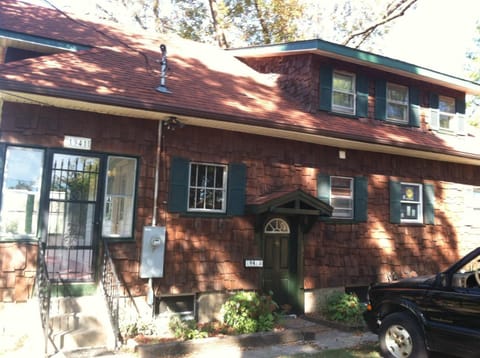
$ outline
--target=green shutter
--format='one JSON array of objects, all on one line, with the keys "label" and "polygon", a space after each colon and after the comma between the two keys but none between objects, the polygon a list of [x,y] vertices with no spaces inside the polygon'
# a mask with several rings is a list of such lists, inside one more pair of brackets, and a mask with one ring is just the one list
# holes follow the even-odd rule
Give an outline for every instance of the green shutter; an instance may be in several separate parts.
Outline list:
[{"label": "green shutter", "polygon": [[357,93],[356,102],[356,115],[359,117],[368,117],[368,98],[369,84],[367,76],[363,74],[358,74],[356,81],[356,89]]},{"label": "green shutter", "polygon": [[465,98],[456,98],[455,101],[455,107],[456,113],[465,114],[466,109],[466,105]]},{"label": "green shutter", "polygon": [[368,204],[367,206],[368,198],[368,179],[365,177],[355,177],[354,180],[354,220],[358,222],[367,222],[367,214]]},{"label": "green shutter", "polygon": [[386,81],[382,79],[377,79],[375,83],[375,118],[379,120],[385,120],[386,118],[386,99],[387,95],[386,88]]},{"label": "green shutter", "polygon": [[187,212],[188,192],[189,162],[189,161],[183,158],[175,157],[171,160],[170,175],[170,179],[168,201],[168,210],[171,212]]},{"label": "green shutter", "polygon": [[438,109],[439,107],[439,95],[435,93],[430,93],[430,108],[434,109]]},{"label": "green shutter", "polygon": [[434,215],[434,205],[435,201],[434,186],[431,184],[424,184],[423,189],[423,212],[424,224],[433,225],[435,224]]},{"label": "green shutter", "polygon": [[394,181],[390,181],[390,222],[395,224],[399,224],[401,221],[401,183],[399,182]]},{"label": "green shutter", "polygon": [[420,117],[419,92],[418,88],[414,87],[410,87],[409,90],[409,125],[413,127],[420,127]]},{"label": "green shutter", "polygon": [[319,104],[320,110],[331,111],[332,95],[332,88],[333,72],[331,66],[322,66],[320,69],[320,102]]},{"label": "green shutter", "polygon": [[320,200],[330,205],[330,197],[331,191],[330,176],[322,174],[317,175],[317,195]]},{"label": "green shutter", "polygon": [[227,210],[227,214],[237,216],[244,214],[245,204],[246,180],[246,165],[242,163],[231,163],[228,168],[228,183]]}]

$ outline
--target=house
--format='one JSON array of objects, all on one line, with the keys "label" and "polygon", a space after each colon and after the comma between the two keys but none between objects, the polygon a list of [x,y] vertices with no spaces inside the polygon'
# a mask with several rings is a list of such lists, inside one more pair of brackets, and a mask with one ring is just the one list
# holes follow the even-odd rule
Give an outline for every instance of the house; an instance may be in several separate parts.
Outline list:
[{"label": "house", "polygon": [[201,321],[218,317],[219,308],[229,293],[238,290],[272,291],[276,301],[298,312],[314,312],[331,289],[361,292],[372,282],[441,271],[477,244],[480,237],[480,148],[478,134],[466,124],[465,95],[480,95],[480,84],[405,62],[319,40],[304,41],[225,51],[172,36],[131,32],[111,24],[96,23],[54,10],[12,0],[0,0],[0,178],[2,182],[0,221],[0,302],[22,302],[35,295],[34,287],[45,283],[45,279],[85,295],[104,278],[105,262],[112,262],[125,296],[142,298],[160,314],[166,310],[193,311]]}]

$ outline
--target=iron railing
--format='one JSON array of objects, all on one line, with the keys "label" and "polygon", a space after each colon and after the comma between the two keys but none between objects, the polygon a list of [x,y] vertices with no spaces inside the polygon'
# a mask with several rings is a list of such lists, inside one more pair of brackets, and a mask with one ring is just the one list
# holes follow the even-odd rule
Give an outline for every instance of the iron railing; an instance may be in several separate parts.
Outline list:
[{"label": "iron railing", "polygon": [[109,250],[107,242],[104,239],[103,251],[103,255],[101,276],[100,280],[101,284],[108,308],[111,322],[115,336],[115,346],[117,347],[123,342],[120,330],[120,322],[125,320],[131,315],[138,317],[139,311],[126,285],[123,285],[116,271],[112,257]]},{"label": "iron railing", "polygon": [[48,348],[49,340],[53,345],[54,349],[57,350],[51,337],[52,331],[50,323],[50,313],[52,289],[51,283],[49,278],[47,265],[45,259],[45,244],[40,242],[38,252],[38,263],[36,285],[36,290],[39,302],[41,322],[44,334],[44,342],[45,356],[48,356]]}]

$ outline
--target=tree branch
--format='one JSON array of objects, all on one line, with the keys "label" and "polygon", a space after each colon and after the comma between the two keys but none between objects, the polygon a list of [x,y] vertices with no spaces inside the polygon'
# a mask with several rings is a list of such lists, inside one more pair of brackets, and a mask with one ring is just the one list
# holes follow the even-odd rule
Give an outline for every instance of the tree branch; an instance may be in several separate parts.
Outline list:
[{"label": "tree branch", "polygon": [[[388,5],[386,14],[377,22],[364,29],[351,34],[342,42],[342,45],[347,45],[357,37],[361,37],[361,40],[356,44],[355,48],[360,47],[367,39],[372,33],[380,27],[404,15],[407,10],[417,2],[417,0],[402,0],[397,3],[391,3]],[[396,13],[400,8],[400,12]]]}]

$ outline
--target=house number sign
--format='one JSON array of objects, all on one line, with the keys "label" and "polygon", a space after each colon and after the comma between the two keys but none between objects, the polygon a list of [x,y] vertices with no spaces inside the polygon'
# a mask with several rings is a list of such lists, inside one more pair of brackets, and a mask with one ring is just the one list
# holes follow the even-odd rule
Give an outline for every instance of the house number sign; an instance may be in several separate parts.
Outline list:
[{"label": "house number sign", "polygon": [[65,136],[64,139],[64,147],[67,148],[90,150],[91,148],[91,138],[80,137],[72,136]]},{"label": "house number sign", "polygon": [[259,258],[252,259],[254,258],[249,258],[244,260],[244,264],[245,268],[263,268],[263,259],[257,259]]}]

